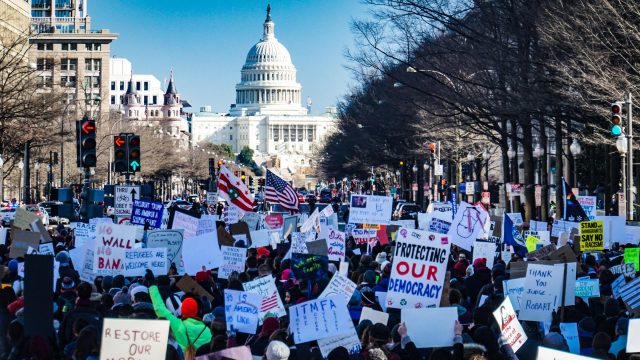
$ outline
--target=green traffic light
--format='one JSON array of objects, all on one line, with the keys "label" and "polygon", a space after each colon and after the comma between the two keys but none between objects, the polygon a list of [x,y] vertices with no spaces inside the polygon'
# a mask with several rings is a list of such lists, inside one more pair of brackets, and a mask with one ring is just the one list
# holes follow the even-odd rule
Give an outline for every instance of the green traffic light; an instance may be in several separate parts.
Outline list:
[{"label": "green traffic light", "polygon": [[139,161],[134,160],[130,162],[130,166],[133,171],[137,171],[140,166],[141,165],[137,162]]},{"label": "green traffic light", "polygon": [[613,125],[611,128],[611,135],[615,137],[617,137],[621,135],[622,133],[622,128],[618,125]]}]

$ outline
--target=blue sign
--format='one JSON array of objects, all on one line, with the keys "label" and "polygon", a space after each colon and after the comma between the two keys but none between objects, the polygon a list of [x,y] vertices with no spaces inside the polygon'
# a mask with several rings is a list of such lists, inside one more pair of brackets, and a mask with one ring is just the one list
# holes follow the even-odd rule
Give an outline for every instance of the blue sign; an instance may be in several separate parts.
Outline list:
[{"label": "blue sign", "polygon": [[455,218],[455,216],[457,212],[457,194],[456,192],[452,192],[451,194],[452,204],[452,218]]},{"label": "blue sign", "polygon": [[147,222],[151,228],[155,228],[157,229],[161,227],[164,208],[163,204],[149,201],[145,200],[138,200],[140,199],[134,201],[132,211],[130,223],[138,225],[145,225]]}]

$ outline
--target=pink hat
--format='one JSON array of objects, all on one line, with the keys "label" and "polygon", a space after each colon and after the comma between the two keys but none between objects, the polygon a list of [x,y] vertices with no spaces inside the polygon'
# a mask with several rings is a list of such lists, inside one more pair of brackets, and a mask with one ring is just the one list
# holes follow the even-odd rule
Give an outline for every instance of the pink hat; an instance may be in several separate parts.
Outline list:
[{"label": "pink hat", "polygon": [[291,277],[291,269],[286,269],[282,271],[281,277],[280,281],[281,280],[285,281],[290,279]]}]

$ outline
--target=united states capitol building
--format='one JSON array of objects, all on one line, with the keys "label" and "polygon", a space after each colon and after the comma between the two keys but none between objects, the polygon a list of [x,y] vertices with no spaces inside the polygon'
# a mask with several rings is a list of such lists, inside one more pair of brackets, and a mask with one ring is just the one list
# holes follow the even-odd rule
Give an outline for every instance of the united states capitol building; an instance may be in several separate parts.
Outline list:
[{"label": "united states capitol building", "polygon": [[191,146],[207,143],[230,145],[236,154],[246,146],[254,150],[254,160],[260,165],[273,169],[286,179],[293,180],[295,186],[314,187],[316,182],[316,174],[313,161],[327,136],[334,130],[337,121],[335,108],[327,108],[323,116],[310,116],[310,100],[305,101],[306,107],[302,105],[301,85],[296,79],[297,72],[287,48],[276,39],[275,26],[268,7],[261,40],[250,49],[241,70],[240,81],[236,86],[236,99],[227,112],[213,112],[210,106],[202,106],[199,112],[187,114],[180,111],[182,103],[172,76],[162,103],[145,103],[130,82],[128,91],[123,97],[123,117],[128,120],[147,121],[160,125],[169,134],[177,136],[181,134],[188,135]]}]

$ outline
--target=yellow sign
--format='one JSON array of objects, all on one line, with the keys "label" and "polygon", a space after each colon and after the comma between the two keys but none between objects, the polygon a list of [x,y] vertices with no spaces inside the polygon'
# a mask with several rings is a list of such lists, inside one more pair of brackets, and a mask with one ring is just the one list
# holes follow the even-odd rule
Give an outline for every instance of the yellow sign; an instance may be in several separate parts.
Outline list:
[{"label": "yellow sign", "polygon": [[380,225],[378,224],[363,224],[363,229],[378,230],[380,230]]},{"label": "yellow sign", "polygon": [[531,235],[528,235],[526,239],[526,243],[527,251],[530,252],[535,251],[537,246],[536,244],[541,241],[540,240],[540,239]]},{"label": "yellow sign", "polygon": [[602,220],[598,220],[594,221],[586,221],[580,222],[580,249],[582,252],[587,251],[599,251],[604,250],[604,228]]}]

